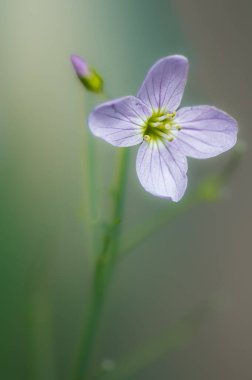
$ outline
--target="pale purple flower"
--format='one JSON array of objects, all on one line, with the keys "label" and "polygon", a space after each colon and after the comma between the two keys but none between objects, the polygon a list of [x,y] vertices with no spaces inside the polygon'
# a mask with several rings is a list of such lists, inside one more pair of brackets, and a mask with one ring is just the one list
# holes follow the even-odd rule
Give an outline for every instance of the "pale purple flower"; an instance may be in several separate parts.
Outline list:
[{"label": "pale purple flower", "polygon": [[89,117],[89,126],[94,135],[102,138],[114,146],[125,147],[140,144],[137,156],[136,165],[137,174],[142,185],[146,190],[156,196],[168,198],[176,202],[180,200],[184,193],[187,186],[187,156],[201,159],[213,157],[232,148],[237,141],[237,121],[226,113],[212,106],[205,105],[181,108],[177,111],[182,98],[187,79],[188,69],[188,61],[184,56],[174,55],[159,60],[149,71],[136,97],[128,96],[105,103],[95,108]]}]

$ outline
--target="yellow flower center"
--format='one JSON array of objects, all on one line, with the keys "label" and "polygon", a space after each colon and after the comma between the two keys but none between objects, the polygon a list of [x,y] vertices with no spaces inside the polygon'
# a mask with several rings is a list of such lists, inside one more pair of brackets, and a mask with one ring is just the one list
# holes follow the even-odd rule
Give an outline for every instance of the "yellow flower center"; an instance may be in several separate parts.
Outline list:
[{"label": "yellow flower center", "polygon": [[166,113],[159,111],[152,114],[147,120],[144,126],[144,140],[147,141],[160,139],[164,139],[169,141],[173,141],[176,136],[178,132],[181,128],[175,121],[176,112],[170,113]]}]

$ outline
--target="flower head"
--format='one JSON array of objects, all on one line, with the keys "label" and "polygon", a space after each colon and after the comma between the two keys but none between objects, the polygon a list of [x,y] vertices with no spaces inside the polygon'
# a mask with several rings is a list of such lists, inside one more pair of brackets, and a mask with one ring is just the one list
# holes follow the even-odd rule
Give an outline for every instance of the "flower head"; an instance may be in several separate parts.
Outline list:
[{"label": "flower head", "polygon": [[168,198],[176,202],[181,199],[187,186],[187,156],[201,159],[213,157],[230,149],[237,141],[237,121],[223,111],[211,106],[199,106],[187,107],[177,110],[181,102],[187,79],[188,69],[188,61],[184,56],[175,55],[161,59],[150,69],[136,97],[130,96],[107,102],[95,108],[89,117],[89,126],[94,135],[102,138],[114,146],[125,147],[140,144],[137,156],[136,165],[137,174],[142,185],[146,190],[156,196]]},{"label": "flower head", "polygon": [[80,80],[86,88],[90,91],[98,93],[102,91],[103,89],[103,81],[101,77],[94,69],[90,67],[84,59],[77,55],[72,55],[71,57],[71,61],[74,69],[76,73]]}]

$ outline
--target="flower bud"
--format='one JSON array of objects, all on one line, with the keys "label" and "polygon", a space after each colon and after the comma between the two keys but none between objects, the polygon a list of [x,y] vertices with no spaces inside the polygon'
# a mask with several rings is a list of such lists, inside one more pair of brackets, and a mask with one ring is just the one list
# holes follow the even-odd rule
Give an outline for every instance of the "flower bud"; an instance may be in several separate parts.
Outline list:
[{"label": "flower bud", "polygon": [[71,61],[74,69],[78,77],[85,87],[87,89],[90,91],[97,93],[102,92],[103,88],[103,80],[99,74],[92,68],[88,65],[86,61],[77,55],[72,55],[71,57]]}]

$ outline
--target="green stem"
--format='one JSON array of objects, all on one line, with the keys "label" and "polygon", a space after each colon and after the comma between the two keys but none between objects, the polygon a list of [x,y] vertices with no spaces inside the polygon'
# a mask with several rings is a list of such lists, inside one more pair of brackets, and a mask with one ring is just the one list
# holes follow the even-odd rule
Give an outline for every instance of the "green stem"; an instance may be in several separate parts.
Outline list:
[{"label": "green stem", "polygon": [[169,214],[166,210],[152,218],[139,228],[134,228],[129,235],[131,238],[126,238],[120,252],[120,257],[124,257],[135,248],[176,217],[184,213],[197,204],[213,202],[221,198],[223,189],[233,175],[239,164],[242,157],[245,152],[245,148],[243,142],[238,142],[236,146],[233,150],[227,163],[222,170],[218,174],[206,176],[199,184],[198,186],[179,203],[175,204],[170,204],[169,209]]},{"label": "green stem", "polygon": [[127,172],[129,160],[129,152],[124,149],[120,149],[119,152],[118,170],[116,174],[116,181],[115,188],[113,192],[113,196],[114,202],[112,215],[110,223],[104,237],[102,250],[98,256],[95,268],[95,272],[90,297],[90,303],[84,334],[82,345],[79,358],[79,362],[75,379],[78,380],[83,380],[88,378],[88,375],[92,353],[98,326],[104,301],[108,285],[110,281],[111,277],[118,253],[118,249],[120,240],[121,222],[123,214],[125,194],[127,179]]},{"label": "green stem", "polygon": [[122,148],[119,151],[118,165],[116,177],[115,187],[112,191],[114,196],[114,207],[112,217],[112,224],[115,228],[115,234],[119,238],[121,221],[123,216],[123,211],[124,205],[125,195],[127,180],[127,176],[129,160],[129,150]]},{"label": "green stem", "polygon": [[87,137],[87,149],[88,163],[87,167],[89,168],[88,175],[89,190],[90,206],[90,211],[91,223],[95,222],[97,218],[97,203],[96,196],[97,192],[96,179],[96,159],[95,142],[92,135],[91,135],[88,130]]},{"label": "green stem", "polygon": [[167,210],[161,213],[160,213],[139,228],[134,228],[130,234],[129,232],[129,238],[126,238],[123,246],[120,253],[120,257],[123,257],[130,252],[131,252],[138,246],[168,223],[176,217],[188,210],[196,204],[202,201],[198,195],[198,188],[196,191],[191,193],[185,200],[178,204],[171,204],[169,207],[169,214]]},{"label": "green stem", "polygon": [[135,379],[139,372],[159,360],[170,352],[185,346],[191,339],[199,329],[203,321],[205,321],[211,311],[209,303],[204,302],[196,306],[191,312],[186,315],[178,322],[174,326],[165,328],[160,334],[148,340],[135,348],[116,362],[116,366],[112,371],[102,372],[95,378],[98,380],[124,380]]},{"label": "green stem", "polygon": [[[98,221],[99,217],[98,213],[99,201],[97,182],[98,175],[96,142],[88,128],[86,128],[85,137],[85,147],[87,175],[87,187],[88,194],[87,201],[88,229],[90,237],[89,246],[89,251],[92,256],[94,253],[97,249],[97,239]],[[93,100],[88,97],[86,99],[86,107],[88,112],[93,106]]]}]

